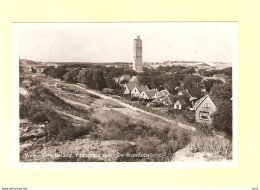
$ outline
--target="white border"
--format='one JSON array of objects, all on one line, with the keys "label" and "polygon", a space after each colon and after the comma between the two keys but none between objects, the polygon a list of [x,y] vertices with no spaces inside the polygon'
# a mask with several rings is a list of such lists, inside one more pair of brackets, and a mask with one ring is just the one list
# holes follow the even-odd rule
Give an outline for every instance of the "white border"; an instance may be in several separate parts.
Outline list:
[{"label": "white border", "polygon": [[[12,26],[12,119],[12,161],[12,169],[95,169],[124,168],[237,168],[238,166],[238,22],[229,22],[234,25],[233,36],[232,59],[232,70],[233,82],[232,86],[233,92],[233,140],[232,145],[233,157],[232,161],[224,162],[83,162],[76,163],[66,162],[20,162],[19,159],[19,91],[19,29],[20,23],[13,23]],[[57,24],[76,24],[74,23],[54,23]],[[75,23],[78,24],[87,24],[85,23]]]},{"label": "white border", "polygon": [[[220,190],[218,189],[225,190],[248,190],[253,188],[251,187],[27,187],[28,190],[35,190],[33,189],[39,190],[43,190],[47,189],[54,190],[191,190],[189,189],[198,190]],[[18,187],[21,188],[22,190],[22,187]]]}]

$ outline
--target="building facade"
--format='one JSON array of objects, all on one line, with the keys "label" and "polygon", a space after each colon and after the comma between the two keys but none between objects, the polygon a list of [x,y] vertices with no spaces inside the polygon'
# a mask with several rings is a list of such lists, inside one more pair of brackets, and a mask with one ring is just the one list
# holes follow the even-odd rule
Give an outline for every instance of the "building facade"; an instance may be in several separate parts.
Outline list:
[{"label": "building facade", "polygon": [[195,116],[196,122],[210,124],[212,124],[212,118],[210,117],[217,109],[217,108],[211,99],[208,95],[206,95],[203,97],[195,103],[194,108],[195,112]]},{"label": "building facade", "polygon": [[136,36],[138,37],[135,40],[134,38],[133,51],[133,70],[135,70],[137,72],[142,72],[143,67],[142,56],[142,39],[141,41],[140,36]]}]

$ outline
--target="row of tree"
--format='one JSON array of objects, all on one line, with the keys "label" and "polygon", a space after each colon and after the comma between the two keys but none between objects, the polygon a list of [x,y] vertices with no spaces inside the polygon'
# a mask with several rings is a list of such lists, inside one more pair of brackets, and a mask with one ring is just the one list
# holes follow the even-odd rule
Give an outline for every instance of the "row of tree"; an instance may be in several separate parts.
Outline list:
[{"label": "row of tree", "polygon": [[139,78],[139,82],[143,84],[148,85],[149,88],[157,88],[158,90],[167,89],[170,93],[174,95],[178,92],[176,87],[180,87],[184,89],[188,89],[191,95],[198,98],[201,98],[206,93],[202,90],[205,88],[206,92],[210,93],[211,89],[214,84],[219,84],[223,83],[222,81],[215,79],[213,79],[203,80],[203,78],[197,75],[193,75],[193,69],[182,67],[178,66],[174,73],[169,73],[169,70],[161,69],[156,70],[152,69],[147,69],[143,72],[139,74],[138,73]]},{"label": "row of tree", "polygon": [[101,90],[104,88],[110,88],[114,89],[121,90],[121,88],[119,84],[115,82],[114,78],[122,76],[122,74],[128,74],[131,76],[136,75],[136,72],[128,69],[119,68],[111,67],[98,66],[94,66],[86,65],[88,66],[83,68],[81,67],[59,66],[57,68],[53,67],[48,67],[42,72],[45,74],[53,78],[57,78],[71,83],[82,83],[88,88],[99,90]]}]

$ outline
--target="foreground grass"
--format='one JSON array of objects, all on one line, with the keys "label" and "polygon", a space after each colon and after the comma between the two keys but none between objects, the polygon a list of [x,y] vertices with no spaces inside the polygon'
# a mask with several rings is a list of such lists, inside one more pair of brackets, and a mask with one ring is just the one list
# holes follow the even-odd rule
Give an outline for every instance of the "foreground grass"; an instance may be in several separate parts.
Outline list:
[{"label": "foreground grass", "polygon": [[232,159],[232,144],[230,140],[229,139],[221,138],[214,136],[209,136],[204,134],[200,132],[197,132],[192,138],[189,147],[192,153],[203,152],[212,153],[213,155],[212,159],[218,159],[219,157],[224,158],[228,160]]},{"label": "foreground grass", "polygon": [[[123,156],[116,161],[152,161],[156,162],[161,161],[170,161],[174,153],[180,149],[184,148],[190,142],[191,138],[191,134],[189,131],[176,128],[168,126],[167,127],[163,126],[154,127],[148,126],[143,123],[139,122],[132,122],[128,116],[124,118],[120,117],[122,119],[112,120],[106,123],[102,123],[100,127],[96,129],[92,136],[93,138],[103,140],[119,140],[132,141],[133,143],[132,145],[128,145],[123,147],[119,147],[119,153],[125,155],[130,154],[136,156],[132,157]],[[139,156],[138,155],[142,155],[150,155],[145,157]]]}]

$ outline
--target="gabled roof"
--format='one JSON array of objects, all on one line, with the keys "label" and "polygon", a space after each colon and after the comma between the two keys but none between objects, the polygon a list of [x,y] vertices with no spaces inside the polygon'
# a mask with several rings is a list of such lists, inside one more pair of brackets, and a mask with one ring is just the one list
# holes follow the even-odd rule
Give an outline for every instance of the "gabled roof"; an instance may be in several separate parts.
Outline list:
[{"label": "gabled roof", "polygon": [[144,91],[150,90],[149,89],[146,84],[146,86],[140,85],[142,86],[136,86],[139,92],[142,93]]},{"label": "gabled roof", "polygon": [[138,76],[132,76],[132,77],[129,82],[132,83],[136,82],[136,83],[140,82],[138,80]]},{"label": "gabled roof", "polygon": [[186,89],[183,93],[183,95],[185,98],[190,99],[192,97],[188,91],[188,89]]},{"label": "gabled roof", "polygon": [[159,103],[160,101],[160,99],[158,98],[155,99],[151,102],[155,103]]},{"label": "gabled roof", "polygon": [[143,92],[147,95],[147,96],[150,100],[151,99],[155,96],[158,91],[154,89],[150,90],[147,90]]},{"label": "gabled roof", "polygon": [[184,98],[183,96],[178,96],[176,102],[175,100],[175,104],[178,100],[179,101],[181,105],[187,105],[187,103]]},{"label": "gabled roof", "polygon": [[214,103],[210,97],[208,96],[210,95],[206,95],[202,97],[202,98],[195,102],[195,103],[193,107],[195,111],[203,102],[205,100],[208,98],[210,98],[213,103],[214,105]]},{"label": "gabled roof", "polygon": [[125,84],[129,90],[130,91],[132,91],[134,89],[135,85],[134,83],[127,83]]},{"label": "gabled roof", "polygon": [[161,90],[159,93],[159,97],[167,96],[170,95],[170,94],[167,89],[163,89],[165,90]]},{"label": "gabled roof", "polygon": [[175,97],[172,95],[170,94],[168,95],[161,100],[162,101],[164,101],[168,103],[168,105],[170,105],[174,104],[175,100]]},{"label": "gabled roof", "polygon": [[197,99],[197,98],[192,96],[189,92],[187,88],[186,90],[181,91],[181,89],[178,93],[179,95],[184,96],[184,99],[191,101]]}]

